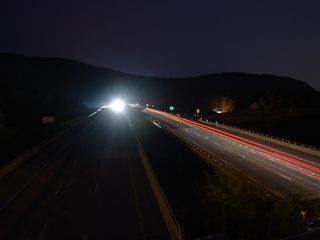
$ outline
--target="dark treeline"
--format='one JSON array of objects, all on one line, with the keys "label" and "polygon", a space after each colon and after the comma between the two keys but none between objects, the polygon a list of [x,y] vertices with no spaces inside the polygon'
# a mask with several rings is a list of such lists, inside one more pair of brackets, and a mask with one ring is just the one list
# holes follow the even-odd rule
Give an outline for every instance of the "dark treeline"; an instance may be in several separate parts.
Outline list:
[{"label": "dark treeline", "polygon": [[252,108],[252,106],[269,105],[275,108],[294,108],[316,107],[320,106],[320,93],[304,82],[285,77],[280,77],[269,75],[259,75],[240,73],[220,73],[191,78],[168,78],[146,77],[127,74],[105,68],[96,67],[65,59],[28,57],[8,54],[0,54],[1,109],[18,107],[22,104],[33,106],[35,111],[56,111],[56,110],[69,112],[80,104],[87,103],[94,106],[98,106],[106,102],[114,95],[122,96],[129,101],[153,104],[161,108],[166,108],[170,105],[174,105],[182,111],[193,111],[195,107],[199,107],[208,112],[212,107],[212,102],[216,97],[224,96],[232,98],[235,106],[235,110]]}]

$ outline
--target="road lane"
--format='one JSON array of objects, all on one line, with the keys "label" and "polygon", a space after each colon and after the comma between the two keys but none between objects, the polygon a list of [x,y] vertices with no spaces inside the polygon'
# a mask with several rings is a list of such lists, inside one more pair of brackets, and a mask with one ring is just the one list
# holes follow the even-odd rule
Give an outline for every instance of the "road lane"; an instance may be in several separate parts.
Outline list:
[{"label": "road lane", "polygon": [[[69,134],[50,146],[26,164],[4,179],[0,180],[0,204],[5,203],[19,187],[45,163],[47,164],[31,183],[18,194],[0,213],[0,239],[149,239],[168,239],[168,234],[136,150],[135,142],[125,118],[102,110],[76,130],[72,130]],[[73,140],[66,145],[69,140]]]},{"label": "road lane", "polygon": [[[238,170],[246,173],[257,180],[267,185],[269,188],[284,194],[292,194],[301,196],[305,199],[311,199],[320,198],[320,181],[317,170],[317,166],[320,162],[320,158],[313,156],[308,156],[313,163],[295,163],[300,159],[291,159],[290,155],[294,154],[298,154],[296,150],[288,153],[289,155],[278,153],[277,150],[268,150],[269,145],[263,147],[252,144],[245,141],[238,141],[238,138],[232,138],[228,135],[223,135],[218,132],[208,131],[205,128],[196,126],[167,114],[160,113],[149,109],[143,110],[162,125],[168,128],[177,135],[187,139],[194,144],[200,147],[210,154],[219,158],[229,165]],[[303,153],[297,158],[303,158],[307,155]],[[274,148],[276,147],[273,143],[270,147]],[[279,148],[280,152],[286,149]]]}]

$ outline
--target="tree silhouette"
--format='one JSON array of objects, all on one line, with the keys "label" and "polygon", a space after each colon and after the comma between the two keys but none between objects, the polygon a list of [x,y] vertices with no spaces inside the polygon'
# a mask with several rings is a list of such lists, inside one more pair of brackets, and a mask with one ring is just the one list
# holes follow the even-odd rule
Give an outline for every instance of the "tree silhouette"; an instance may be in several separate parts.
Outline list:
[{"label": "tree silhouette", "polygon": [[230,97],[222,96],[220,97],[216,97],[213,101],[212,106],[212,110],[216,112],[223,113],[230,112],[234,110],[234,100]]}]

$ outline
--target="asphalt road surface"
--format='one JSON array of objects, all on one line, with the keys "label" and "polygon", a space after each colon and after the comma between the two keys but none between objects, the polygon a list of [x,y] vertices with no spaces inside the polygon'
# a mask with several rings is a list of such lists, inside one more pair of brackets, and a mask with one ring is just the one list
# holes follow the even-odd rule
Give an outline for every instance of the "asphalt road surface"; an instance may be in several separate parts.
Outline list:
[{"label": "asphalt road surface", "polygon": [[77,239],[81,240],[100,239],[169,239],[168,234],[145,173],[137,154],[136,144],[125,116],[111,113],[106,110],[98,113],[73,127],[31,159],[5,178],[0,179],[0,239]]},{"label": "asphalt road surface", "polygon": [[320,199],[320,158],[316,156],[311,155],[281,146],[276,144],[235,133],[216,127],[206,125],[146,108],[144,112],[151,116],[155,124],[167,128],[182,138],[186,139],[235,169],[245,173],[265,185],[271,190],[283,194],[295,195],[305,200]]}]

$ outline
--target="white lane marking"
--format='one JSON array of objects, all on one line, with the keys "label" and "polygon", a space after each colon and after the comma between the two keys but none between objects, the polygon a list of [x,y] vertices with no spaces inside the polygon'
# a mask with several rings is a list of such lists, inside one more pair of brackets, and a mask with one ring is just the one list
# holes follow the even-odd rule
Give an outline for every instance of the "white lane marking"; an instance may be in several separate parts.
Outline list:
[{"label": "white lane marking", "polygon": [[87,240],[87,235],[85,233],[83,236],[83,240]]},{"label": "white lane marking", "polygon": [[216,144],[218,146],[220,146],[220,144],[216,142],[213,143]]},{"label": "white lane marking", "polygon": [[56,191],[55,194],[58,195],[62,188],[62,185],[60,185]]},{"label": "white lane marking", "polygon": [[240,157],[245,158],[246,158],[246,156],[242,154],[238,154]]},{"label": "white lane marking", "polygon": [[153,124],[160,128],[162,127],[154,121],[152,121]]},{"label": "white lane marking", "polygon": [[99,184],[97,183],[96,182],[95,189],[95,193],[97,193]]},{"label": "white lane marking", "polygon": [[93,113],[88,116],[88,118],[96,114],[96,112]]},{"label": "white lane marking", "polygon": [[197,136],[201,137],[201,135],[197,133],[195,133]]},{"label": "white lane marking", "polygon": [[98,109],[98,110],[89,115],[88,118],[92,117],[94,115],[102,109]]},{"label": "white lane marking", "polygon": [[276,172],[277,174],[291,181],[292,181],[292,178],[289,177],[280,173]]}]

